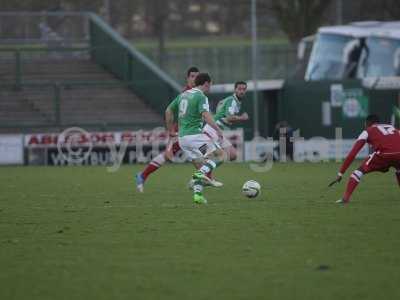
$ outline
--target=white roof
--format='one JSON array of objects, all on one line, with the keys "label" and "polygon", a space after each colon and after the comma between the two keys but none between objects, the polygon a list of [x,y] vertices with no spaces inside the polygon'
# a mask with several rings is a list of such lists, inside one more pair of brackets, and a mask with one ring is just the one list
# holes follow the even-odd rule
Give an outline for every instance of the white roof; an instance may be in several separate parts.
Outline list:
[{"label": "white roof", "polygon": [[400,21],[381,22],[379,21],[365,21],[361,22],[354,22],[347,25],[321,27],[318,31],[319,33],[336,34],[354,37],[357,38],[361,37],[376,36],[389,38],[400,39]]},{"label": "white roof", "polygon": [[382,24],[383,25],[375,29],[371,32],[370,36],[375,36],[391,38],[396,39],[400,39],[400,21],[394,21],[390,22],[381,22]]}]

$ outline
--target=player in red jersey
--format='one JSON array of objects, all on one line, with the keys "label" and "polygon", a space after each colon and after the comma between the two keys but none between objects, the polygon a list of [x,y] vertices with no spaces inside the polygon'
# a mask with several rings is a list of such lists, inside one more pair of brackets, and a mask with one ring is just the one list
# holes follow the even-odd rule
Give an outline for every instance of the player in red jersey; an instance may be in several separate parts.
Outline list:
[{"label": "player in red jersey", "polygon": [[381,124],[377,115],[369,115],[366,119],[366,129],[361,133],[353,147],[343,163],[336,178],[329,186],[330,186],[341,181],[343,175],[351,164],[360,150],[367,143],[371,146],[374,152],[365,159],[360,167],[351,174],[343,197],[336,203],[348,203],[354,190],[355,190],[363,175],[374,171],[383,172],[387,172],[391,167],[395,168],[397,182],[400,187],[400,131],[395,128],[391,125]]},{"label": "player in red jersey", "polygon": [[[168,143],[166,150],[155,157],[152,160],[146,167],[144,170],[136,175],[136,187],[139,192],[144,192],[144,184],[148,176],[160,168],[167,160],[171,160],[181,149],[178,142],[178,139],[171,137],[172,142]],[[188,69],[186,79],[186,85],[183,90],[184,91],[191,89],[195,86],[195,78],[199,73],[199,69],[196,67],[192,67]],[[177,123],[174,124],[176,133],[178,129]],[[176,116],[175,120],[179,119]]]}]

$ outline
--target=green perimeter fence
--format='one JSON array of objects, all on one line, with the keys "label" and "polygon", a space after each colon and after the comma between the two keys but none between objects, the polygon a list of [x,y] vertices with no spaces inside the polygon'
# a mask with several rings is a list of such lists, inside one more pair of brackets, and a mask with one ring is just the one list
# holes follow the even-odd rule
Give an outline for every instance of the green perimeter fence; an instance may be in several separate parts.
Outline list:
[{"label": "green perimeter fence", "polygon": [[400,91],[399,87],[390,89],[386,88],[372,88],[364,86],[362,82],[357,80],[348,80],[344,81],[321,81],[317,82],[295,81],[286,81],[281,93],[279,94],[277,115],[280,121],[287,121],[293,128],[300,129],[301,136],[307,138],[316,137],[335,138],[336,130],[339,127],[343,138],[356,138],[360,133],[364,127],[365,117],[369,114],[377,114],[380,116],[382,123],[390,123],[394,120],[398,126],[398,120],[393,119],[393,108],[400,106]]}]

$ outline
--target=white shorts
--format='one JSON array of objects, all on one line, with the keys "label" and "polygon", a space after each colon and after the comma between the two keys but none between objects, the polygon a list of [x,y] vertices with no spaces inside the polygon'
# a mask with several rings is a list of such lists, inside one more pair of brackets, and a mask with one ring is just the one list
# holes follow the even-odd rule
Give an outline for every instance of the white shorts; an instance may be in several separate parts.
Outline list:
[{"label": "white shorts", "polygon": [[203,158],[207,155],[213,152],[219,148],[217,144],[213,142],[213,141],[210,137],[203,133],[200,134],[188,135],[179,138],[179,144],[181,148],[185,153],[188,156],[189,160],[194,160]]},{"label": "white shorts", "polygon": [[[203,128],[203,132],[207,135],[212,138],[212,140],[216,143],[218,143],[218,135],[215,129],[210,126],[207,123]],[[223,137],[222,141],[219,141],[219,145],[224,149],[230,148],[232,145],[230,141],[227,138]]]}]

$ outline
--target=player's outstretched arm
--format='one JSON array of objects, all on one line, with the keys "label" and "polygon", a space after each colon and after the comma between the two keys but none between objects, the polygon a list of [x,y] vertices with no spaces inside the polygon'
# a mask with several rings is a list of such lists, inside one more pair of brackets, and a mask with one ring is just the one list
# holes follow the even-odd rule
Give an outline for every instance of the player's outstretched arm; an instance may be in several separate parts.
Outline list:
[{"label": "player's outstretched arm", "polygon": [[364,146],[366,144],[366,140],[362,139],[360,139],[356,141],[351,150],[347,156],[341,167],[339,171],[339,174],[344,174],[354,160],[357,155]]},{"label": "player's outstretched arm", "polygon": [[335,180],[330,183],[329,186],[331,186],[341,181],[343,175],[350,166],[354,160],[357,155],[366,143],[366,139],[358,139],[347,156],[340,169]]},{"label": "player's outstretched arm", "polygon": [[173,111],[169,108],[167,108],[165,112],[165,118],[166,126],[169,137],[168,142],[166,147],[165,156],[168,160],[172,161],[173,157],[173,153],[172,148],[173,144],[176,140],[177,136],[177,132],[175,132],[175,128],[174,124],[175,120],[174,119],[174,115]]},{"label": "player's outstretched arm", "polygon": [[168,106],[166,109],[165,113],[165,117],[166,127],[170,136],[175,135],[176,135],[174,127],[174,122],[176,122],[179,120],[175,120],[174,115],[175,114],[177,114],[179,109],[179,96],[177,96]]},{"label": "player's outstretched arm", "polygon": [[175,134],[174,129],[174,125],[173,127],[174,121],[174,115],[172,111],[168,108],[167,108],[165,112],[165,117],[166,127],[169,134],[171,135]]}]

